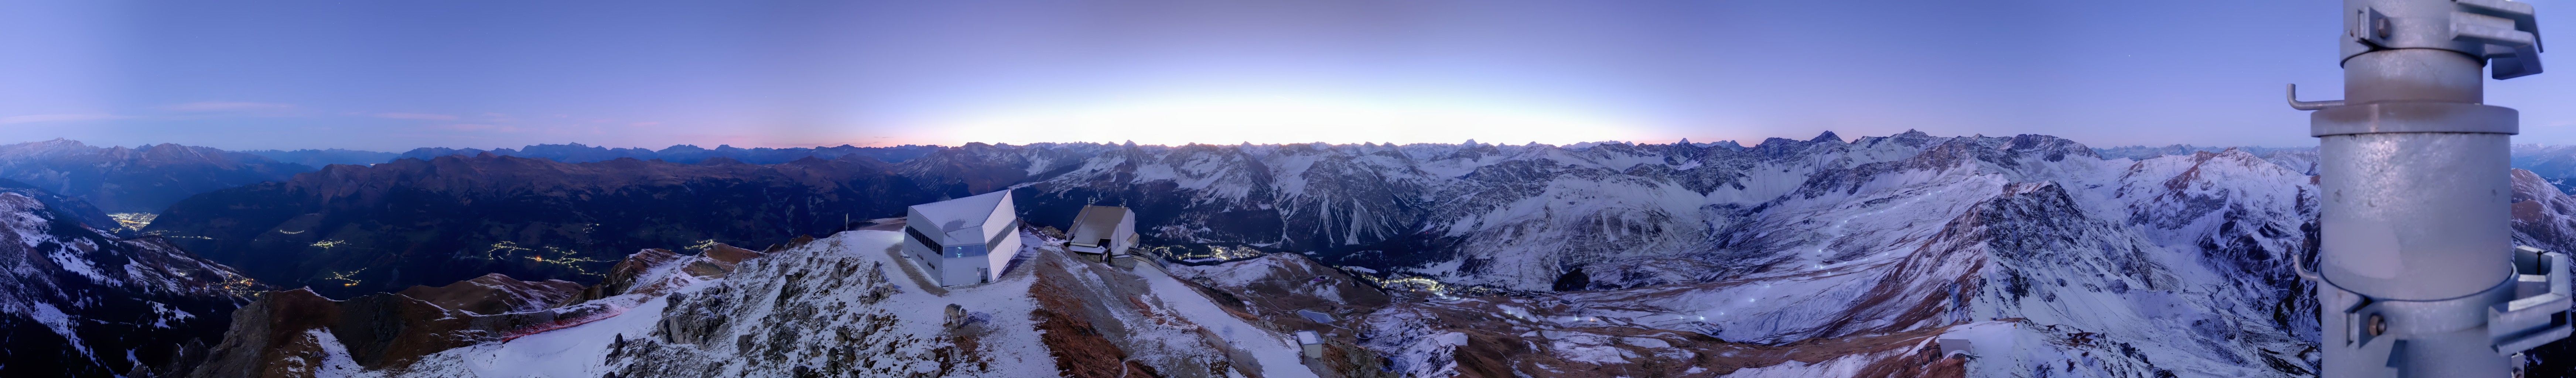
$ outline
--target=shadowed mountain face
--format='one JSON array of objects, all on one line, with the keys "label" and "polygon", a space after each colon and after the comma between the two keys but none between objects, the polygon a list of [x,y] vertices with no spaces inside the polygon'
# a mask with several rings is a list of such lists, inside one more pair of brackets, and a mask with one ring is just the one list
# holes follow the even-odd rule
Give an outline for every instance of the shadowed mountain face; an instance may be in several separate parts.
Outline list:
[{"label": "shadowed mountain face", "polygon": [[621,159],[590,164],[487,155],[472,157],[447,156],[425,161],[408,159],[372,166],[337,165],[284,182],[266,183],[205,194],[179,203],[145,230],[286,287],[309,285],[322,294],[335,297],[396,290],[412,285],[461,281],[492,273],[528,278],[594,282],[620,255],[643,248],[676,248],[715,242],[761,245],[784,241],[797,235],[821,235],[844,229],[846,222],[900,215],[904,206],[965,194],[961,191],[933,191],[913,179],[891,175],[886,164],[858,156],[837,160],[807,159],[776,165],[750,165],[717,158],[696,165]]},{"label": "shadowed mountain face", "polygon": [[835,159],[847,156],[862,156],[886,162],[904,162],[941,149],[936,146],[907,145],[891,147],[858,147],[847,145],[832,147],[794,148],[743,148],[721,145],[711,150],[693,145],[675,145],[659,150],[640,148],[609,148],[572,143],[531,145],[517,149],[503,148],[491,150],[468,148],[463,149],[436,147],[418,148],[390,158],[430,159],[449,155],[470,156],[486,153],[497,155],[547,159],[564,162],[593,162],[627,158],[642,160],[662,160],[681,163],[695,163],[719,157],[754,164],[779,164],[810,157],[825,159]]},{"label": "shadowed mountain face", "polygon": [[23,183],[0,178],[0,193],[15,193],[33,199],[55,214],[87,227],[110,234],[128,236],[131,230],[124,227],[114,218],[81,199],[58,195]]},{"label": "shadowed mountain face", "polygon": [[388,152],[335,149],[314,149],[288,150],[252,150],[239,152],[266,157],[278,161],[299,164],[311,167],[321,167],[334,164],[367,165],[388,162],[395,159],[400,154]]},{"label": "shadowed mountain face", "polygon": [[219,150],[213,148],[164,144],[136,148],[118,147],[92,147],[76,141],[57,140],[0,145],[0,177],[24,183],[50,192],[84,199],[103,211],[111,213],[158,212],[190,195],[260,182],[285,180],[295,174],[314,170],[308,166],[279,162],[257,155]]},{"label": "shadowed mountain face", "polygon": [[226,267],[197,258],[157,238],[123,239],[101,233],[64,209],[52,208],[53,204],[78,202],[22,188],[0,190],[0,332],[1,377],[103,376],[157,376],[175,373],[203,358],[207,348],[217,342],[233,311],[248,301],[247,294],[259,286]]}]

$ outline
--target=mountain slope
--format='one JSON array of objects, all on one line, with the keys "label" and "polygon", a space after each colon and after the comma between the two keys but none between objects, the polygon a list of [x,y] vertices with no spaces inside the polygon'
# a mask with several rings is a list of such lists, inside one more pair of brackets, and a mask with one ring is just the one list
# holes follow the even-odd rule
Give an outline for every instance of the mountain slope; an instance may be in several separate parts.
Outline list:
[{"label": "mountain slope", "polygon": [[1127,269],[1076,259],[1061,249],[1051,230],[1041,229],[1022,235],[1034,241],[997,282],[949,287],[927,286],[919,267],[893,252],[902,234],[878,229],[844,232],[822,239],[803,239],[767,254],[712,253],[690,256],[652,249],[628,256],[608,282],[585,289],[585,295],[552,307],[473,313],[407,293],[372,295],[332,302],[302,290],[271,292],[245,310],[211,360],[191,376],[327,377],[664,377],[737,376],[850,377],[926,376],[955,377],[1188,377],[1249,376],[1275,378],[1327,376],[1297,360],[1298,349],[1285,332],[1239,315],[1189,283],[1173,280],[1149,263]]},{"label": "mountain slope", "polygon": [[57,140],[0,145],[0,177],[21,182],[50,192],[85,199],[100,209],[112,213],[156,213],[190,195],[260,182],[285,180],[295,174],[314,170],[304,165],[278,162],[261,156],[202,147],[162,144],[134,148],[120,147],[99,148],[68,140]]},{"label": "mountain slope", "polygon": [[310,167],[320,167],[336,164],[365,165],[383,163],[393,160],[401,154],[387,152],[352,150],[334,148],[332,149],[269,150],[249,150],[240,152],[269,158],[276,161],[304,165]]},{"label": "mountain slope", "polygon": [[121,239],[103,233],[25,193],[0,190],[0,249],[0,269],[8,272],[0,280],[0,327],[7,335],[0,343],[0,376],[70,376],[157,375],[177,372],[203,358],[206,347],[216,342],[233,310],[248,300],[243,296],[260,286],[224,266],[191,255],[159,238]]},{"label": "mountain slope", "polygon": [[462,149],[431,147],[419,148],[399,154],[390,154],[376,163],[397,159],[413,159],[428,160],[443,156],[473,156],[486,153],[502,156],[545,159],[571,163],[595,162],[627,158],[642,160],[660,160],[692,164],[719,157],[754,164],[780,164],[805,158],[836,159],[846,156],[861,156],[888,162],[903,162],[944,148],[936,146],[906,145],[890,147],[858,147],[847,145],[831,147],[795,148],[740,148],[722,144],[711,150],[691,145],[676,145],[657,150],[641,148],[610,148],[573,143],[560,145],[550,144],[529,145],[517,149],[503,148],[488,150],[469,148]]},{"label": "mountain slope", "polygon": [[782,242],[797,235],[826,234],[849,227],[845,222],[898,215],[904,206],[938,199],[908,179],[888,174],[884,164],[858,157],[829,160],[808,158],[784,164],[750,165],[716,159],[698,164],[621,160],[579,164],[513,157],[485,155],[391,162],[372,166],[337,165],[287,181],[242,187],[198,196],[176,205],[146,229],[267,282],[311,287],[330,298],[394,290],[413,285],[459,281],[491,273],[527,278],[594,282],[625,251],[698,245],[713,242],[760,245]]}]

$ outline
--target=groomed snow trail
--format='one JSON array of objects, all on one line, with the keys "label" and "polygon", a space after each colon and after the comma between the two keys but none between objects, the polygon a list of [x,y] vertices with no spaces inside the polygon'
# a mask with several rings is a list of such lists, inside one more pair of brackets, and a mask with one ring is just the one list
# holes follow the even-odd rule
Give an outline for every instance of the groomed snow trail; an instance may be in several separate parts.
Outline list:
[{"label": "groomed snow trail", "polygon": [[1184,318],[1215,333],[1228,344],[1244,350],[1255,357],[1263,371],[1261,375],[1265,378],[1318,377],[1303,363],[1301,347],[1291,343],[1284,337],[1247,323],[1227,313],[1211,300],[1167,273],[1147,263],[1139,265],[1133,272],[1149,282],[1154,292]]},{"label": "groomed snow trail", "polygon": [[628,339],[649,338],[655,324],[661,320],[667,301],[656,297],[617,315],[581,325],[529,335],[501,343],[486,343],[459,349],[468,351],[465,366],[478,377],[594,377],[612,371],[605,363],[608,350],[620,335]]}]

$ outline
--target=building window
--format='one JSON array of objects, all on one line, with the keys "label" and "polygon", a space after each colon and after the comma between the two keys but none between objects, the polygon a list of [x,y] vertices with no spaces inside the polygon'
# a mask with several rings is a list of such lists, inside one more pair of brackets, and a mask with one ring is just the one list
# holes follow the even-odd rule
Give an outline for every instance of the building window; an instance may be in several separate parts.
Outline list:
[{"label": "building window", "polygon": [[908,226],[904,228],[908,235],[923,244],[929,249],[933,251],[943,250],[945,248],[933,238],[926,235],[913,227]]}]

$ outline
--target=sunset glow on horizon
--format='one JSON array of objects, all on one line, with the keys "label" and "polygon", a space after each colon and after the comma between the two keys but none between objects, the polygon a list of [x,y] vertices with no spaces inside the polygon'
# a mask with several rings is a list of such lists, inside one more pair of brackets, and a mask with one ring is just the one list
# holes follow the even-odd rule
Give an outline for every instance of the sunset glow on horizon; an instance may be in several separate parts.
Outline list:
[{"label": "sunset glow on horizon", "polygon": [[[319,3],[257,0],[244,2],[35,2],[0,14],[0,50],[42,59],[0,60],[0,143],[67,138],[97,145],[189,144],[232,149],[342,148],[396,152],[420,147],[499,148],[561,143],[652,148],[679,145],[758,147],[1061,142],[1214,143],[1538,143],[1805,140],[1825,131],[1854,137],[1916,131],[1945,136],[2043,134],[2100,146],[2173,144],[2311,146],[2306,114],[2281,107],[2279,85],[2293,82],[2321,94],[2341,91],[2336,46],[2311,42],[2333,36],[2340,20],[2292,2],[2040,2],[1993,9],[1932,2],[1862,1],[1819,13],[1811,1],[1492,2],[1439,0],[1416,2],[1083,2],[1079,1],[538,3],[485,1]],[[2576,101],[2576,75],[2543,75],[2488,84],[2496,106],[2517,107],[2525,128],[2516,142],[2576,144],[2576,108],[2549,105]],[[2267,22],[2221,22],[2169,30],[2175,21],[2215,14]],[[2561,22],[2576,12],[2542,13],[2543,23]]]},{"label": "sunset glow on horizon", "polygon": [[923,144],[957,145],[972,142],[1024,144],[1043,142],[1132,142],[1151,145],[1216,144],[1353,143],[1458,143],[1471,139],[1486,143],[1518,144],[1522,143],[1563,144],[1605,141],[1640,141],[1656,137],[1646,125],[1614,116],[1529,105],[1508,105],[1432,100],[1342,99],[1318,96],[1243,95],[1161,97],[982,111],[950,119],[926,122],[922,134],[902,137]]}]

